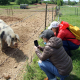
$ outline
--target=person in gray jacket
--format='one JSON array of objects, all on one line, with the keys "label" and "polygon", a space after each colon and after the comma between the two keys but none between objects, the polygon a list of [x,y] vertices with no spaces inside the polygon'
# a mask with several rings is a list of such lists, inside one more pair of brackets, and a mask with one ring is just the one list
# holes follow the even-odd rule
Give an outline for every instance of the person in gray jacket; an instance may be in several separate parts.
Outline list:
[{"label": "person in gray jacket", "polygon": [[[43,33],[39,36],[44,40],[42,41],[46,42],[46,44],[44,48],[43,48],[39,46],[38,47],[34,46],[35,50],[36,53],[39,58],[40,59],[38,63],[40,68],[45,72],[48,78],[43,79],[46,80],[57,80],[55,76],[59,77],[61,80],[64,80],[67,76],[68,78],[68,76],[72,70],[73,69],[72,60],[66,52],[63,47],[62,40],[59,38],[55,37],[53,31],[51,30],[47,30],[43,31]],[[42,50],[42,54],[41,52]]]}]

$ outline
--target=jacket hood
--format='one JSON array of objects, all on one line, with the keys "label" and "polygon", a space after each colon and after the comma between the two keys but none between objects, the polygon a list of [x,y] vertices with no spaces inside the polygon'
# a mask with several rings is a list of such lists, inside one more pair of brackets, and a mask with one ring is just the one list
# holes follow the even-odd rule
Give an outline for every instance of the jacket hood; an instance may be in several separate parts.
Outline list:
[{"label": "jacket hood", "polygon": [[46,46],[49,46],[57,49],[61,47],[63,44],[61,39],[56,37],[51,37],[47,43]]}]

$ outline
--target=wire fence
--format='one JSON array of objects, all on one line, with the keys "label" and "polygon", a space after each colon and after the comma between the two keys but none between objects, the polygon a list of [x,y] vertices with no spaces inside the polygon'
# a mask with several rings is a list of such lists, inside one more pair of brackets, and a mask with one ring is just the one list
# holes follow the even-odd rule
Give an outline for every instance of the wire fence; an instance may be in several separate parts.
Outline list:
[{"label": "wire fence", "polygon": [[[62,9],[61,13],[66,16],[68,15],[76,15],[79,16],[79,12],[78,11],[78,15],[76,14],[74,13],[76,13],[75,10],[76,9],[78,8],[74,8],[70,6],[70,8],[71,9],[66,8],[68,9],[64,8]],[[52,19],[51,20],[50,16],[53,17],[51,16],[53,15],[49,15],[48,11],[49,13],[49,10],[47,10],[48,15],[47,13],[47,19],[48,21],[47,22],[48,24],[52,22]],[[38,29],[36,33],[29,38],[29,41],[33,36],[34,38],[35,34],[37,34],[37,33],[40,29],[44,23],[43,23],[39,29]],[[21,67],[17,72],[13,80],[15,79],[16,80],[17,75],[23,66],[21,66]],[[32,55],[33,47],[31,47],[29,54],[31,54]],[[71,13],[71,11],[69,11],[73,9],[75,11],[72,11],[72,14]],[[32,56],[31,57],[31,63],[32,61]],[[59,10],[55,11],[58,12],[58,11]],[[58,14],[57,12],[56,14]],[[76,52],[75,50],[74,52]],[[65,10],[65,11],[64,12],[64,10]],[[33,38],[33,40],[34,40],[34,39]]]},{"label": "wire fence", "polygon": [[72,6],[68,5],[70,6],[62,6],[61,9],[60,13],[62,13],[64,15],[75,15],[79,16],[80,14],[80,7],[76,6]]},{"label": "wire fence", "polygon": [[[59,17],[61,17],[61,18],[60,19],[64,20],[69,21],[70,25],[71,24],[75,26],[78,26],[78,28],[80,24],[78,24],[76,23],[80,21],[80,6],[74,6],[66,5],[68,6],[63,6],[59,7],[62,9],[59,11]],[[71,19],[68,20],[67,16],[68,17]],[[77,16],[77,20],[75,19]],[[62,17],[60,16],[64,16]],[[74,23],[73,21],[74,19]]]},{"label": "wire fence", "polygon": [[[30,16],[20,21],[13,24],[10,24],[11,27],[12,25],[18,24],[18,23],[22,22],[35,14],[29,16]],[[0,66],[3,65],[5,61],[6,62],[8,58],[11,57],[14,53],[17,52],[18,49],[16,51],[11,54],[10,55],[8,58],[6,58],[6,60],[5,60],[0,64]],[[26,40],[26,43],[31,37]],[[19,47],[20,48],[21,46],[25,44],[23,42],[22,45]],[[36,13],[35,13],[36,14]]]},{"label": "wire fence", "polygon": [[[0,64],[1,67],[14,54],[18,51],[18,49],[20,49],[21,47],[24,46],[26,42],[28,42],[29,40],[33,38],[34,41],[34,37],[37,33],[40,32],[40,30],[43,27],[45,23],[43,22],[40,27],[37,29],[37,31],[32,35],[26,41],[21,44],[21,46],[18,49],[15,49],[15,51],[14,52],[11,52],[11,54]],[[47,13],[48,13],[47,16],[46,16],[47,18],[46,19],[47,19],[47,23],[49,25],[52,22],[53,19],[52,19],[53,18],[52,16],[53,16],[53,14],[51,15],[49,14],[49,10],[47,10]],[[16,25],[15,24],[18,24],[35,15],[38,13],[35,13],[23,19],[24,19],[18,22],[15,22],[16,23],[10,24],[10,26]],[[14,80],[16,77],[18,73],[23,66],[21,66],[20,69],[17,72],[15,76],[13,79]],[[29,54],[31,54],[32,55],[33,46],[30,50]],[[32,62],[32,56],[31,56],[31,62]],[[45,10],[45,9],[44,9]],[[51,12],[51,11],[50,11]],[[55,16],[54,16],[55,17]],[[52,18],[51,17],[52,17]],[[26,61],[26,60],[25,60]]]},{"label": "wire fence", "polygon": [[[29,54],[31,54],[30,62],[32,62],[32,57],[33,47],[32,47],[29,52]],[[39,29],[38,29],[36,33],[31,36],[28,40],[30,40],[33,36],[34,38],[35,34],[37,34],[37,33],[41,28],[44,23],[43,23]],[[23,66],[23,64],[17,72],[14,78],[12,79],[14,80],[15,80],[15,79],[17,76],[19,72]],[[33,38],[33,40],[34,40],[34,39]],[[24,45],[24,44],[23,43],[23,45]],[[25,60],[25,62],[26,62],[26,61]]]},{"label": "wire fence", "polygon": [[[50,17],[51,16],[53,15],[49,15],[49,13],[47,15],[48,24],[51,22]],[[32,52],[34,48],[33,46],[30,50],[29,54],[31,54],[31,61],[29,62],[32,62]],[[34,35],[29,38],[31,38],[35,36],[35,35],[41,28],[44,23],[43,23]],[[14,80],[16,80],[17,75],[15,75]],[[17,73],[18,74],[22,67],[21,67]],[[49,12],[49,11],[48,9],[47,12]],[[34,39],[33,38],[33,40],[34,40]]]}]

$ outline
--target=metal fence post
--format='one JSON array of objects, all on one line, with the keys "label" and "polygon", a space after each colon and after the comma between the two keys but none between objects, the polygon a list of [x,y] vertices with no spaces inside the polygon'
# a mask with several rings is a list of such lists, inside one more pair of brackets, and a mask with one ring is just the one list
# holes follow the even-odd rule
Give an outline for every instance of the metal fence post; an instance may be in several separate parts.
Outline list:
[{"label": "metal fence post", "polygon": [[59,20],[60,14],[59,16],[58,14],[58,22]]},{"label": "metal fence post", "polygon": [[52,9],[52,23],[53,21],[53,12],[54,6]]},{"label": "metal fence post", "polygon": [[77,17],[78,15],[78,7],[77,9]]},{"label": "metal fence post", "polygon": [[7,9],[7,16],[8,14],[8,7]]},{"label": "metal fence post", "polygon": [[46,6],[45,17],[45,29],[46,31],[46,27],[47,15],[47,4],[46,2]]},{"label": "metal fence post", "polygon": [[75,16],[76,14],[76,7],[75,9]]},{"label": "metal fence post", "polygon": [[57,5],[56,7],[56,16],[57,14]]},{"label": "metal fence post", "polygon": [[59,9],[60,11],[60,7],[59,5]]},{"label": "metal fence post", "polygon": [[11,7],[12,17],[12,22],[13,20],[13,10],[11,5]]}]

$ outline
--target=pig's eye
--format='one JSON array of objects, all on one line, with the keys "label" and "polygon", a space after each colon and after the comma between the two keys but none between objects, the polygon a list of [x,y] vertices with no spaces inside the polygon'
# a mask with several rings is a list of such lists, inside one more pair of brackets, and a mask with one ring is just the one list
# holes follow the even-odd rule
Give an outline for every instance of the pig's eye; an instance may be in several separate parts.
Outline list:
[{"label": "pig's eye", "polygon": [[14,38],[12,38],[12,41],[14,41]]}]

